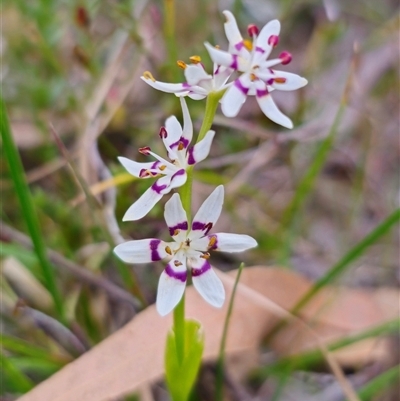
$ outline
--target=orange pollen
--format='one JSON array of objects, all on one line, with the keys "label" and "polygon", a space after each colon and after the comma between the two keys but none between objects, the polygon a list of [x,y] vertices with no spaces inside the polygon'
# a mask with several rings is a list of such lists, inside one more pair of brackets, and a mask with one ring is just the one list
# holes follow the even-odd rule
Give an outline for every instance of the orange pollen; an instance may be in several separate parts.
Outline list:
[{"label": "orange pollen", "polygon": [[255,74],[253,73],[250,75],[251,81],[255,81],[257,78]]},{"label": "orange pollen", "polygon": [[201,57],[197,55],[194,55],[189,58],[192,63],[197,64],[201,62]]},{"label": "orange pollen", "polygon": [[177,63],[178,67],[180,67],[182,69],[186,69],[187,65],[184,61],[180,60],[178,60]]},{"label": "orange pollen", "polygon": [[177,267],[182,265],[182,263],[177,260],[175,260],[174,263],[175,266]]},{"label": "orange pollen", "polygon": [[161,165],[159,168],[159,170],[164,171],[165,170],[167,166],[165,165]]},{"label": "orange pollen", "polygon": [[274,81],[275,83],[282,84],[286,82],[286,78],[282,77],[278,78],[280,77],[274,79]]},{"label": "orange pollen", "polygon": [[220,49],[220,46],[218,45],[213,46],[217,49]]},{"label": "orange pollen", "polygon": [[251,41],[249,40],[243,40],[243,44],[247,50],[251,51],[253,47],[253,45]]},{"label": "orange pollen", "polygon": [[183,142],[179,142],[178,146],[178,150],[183,150],[184,149],[184,145]]},{"label": "orange pollen", "polygon": [[175,236],[179,234],[180,230],[179,229],[175,229],[173,235],[171,236]]},{"label": "orange pollen", "polygon": [[167,254],[172,255],[173,254],[170,247],[168,245],[167,247],[166,245],[165,250],[167,253]]},{"label": "orange pollen", "polygon": [[143,77],[146,79],[149,79],[153,81],[153,82],[157,82],[156,81],[152,74],[150,73],[152,72],[146,71],[143,73]]},{"label": "orange pollen", "polygon": [[214,246],[217,241],[217,238],[214,236],[212,236],[209,241],[208,247],[210,248]]},{"label": "orange pollen", "polygon": [[207,260],[210,258],[210,253],[206,252],[204,253],[203,253],[200,257]]}]

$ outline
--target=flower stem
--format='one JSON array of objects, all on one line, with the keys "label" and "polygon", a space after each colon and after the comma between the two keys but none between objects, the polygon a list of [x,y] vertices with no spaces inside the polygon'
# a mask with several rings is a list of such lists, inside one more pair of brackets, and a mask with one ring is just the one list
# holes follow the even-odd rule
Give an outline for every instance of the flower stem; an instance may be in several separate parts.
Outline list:
[{"label": "flower stem", "polygon": [[203,121],[197,140],[197,142],[201,141],[210,129],[212,125],[218,105],[219,101],[224,93],[224,91],[217,92],[213,92],[209,93],[208,98],[207,96],[205,115]]},{"label": "flower stem", "polygon": [[181,365],[184,359],[185,343],[185,329],[184,331],[185,325],[185,292],[180,301],[173,311],[174,324],[175,344],[176,342],[177,359]]}]

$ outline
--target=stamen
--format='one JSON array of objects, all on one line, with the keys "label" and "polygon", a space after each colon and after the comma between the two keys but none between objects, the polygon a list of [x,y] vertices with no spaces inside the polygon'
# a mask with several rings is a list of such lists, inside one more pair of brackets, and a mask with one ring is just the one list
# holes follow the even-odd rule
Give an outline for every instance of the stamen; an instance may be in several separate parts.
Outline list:
[{"label": "stamen", "polygon": [[139,151],[141,154],[148,155],[150,154],[151,148],[149,147],[141,147],[143,148],[139,148]]},{"label": "stamen", "polygon": [[175,229],[172,235],[173,236],[175,236],[179,234],[180,232],[180,230],[179,229]]},{"label": "stamen", "polygon": [[175,260],[174,263],[175,267],[181,266],[183,264],[177,260]]},{"label": "stamen", "polygon": [[216,236],[212,236],[209,241],[208,246],[208,248],[213,248],[217,241],[217,237]]},{"label": "stamen", "polygon": [[178,145],[178,149],[179,151],[184,149],[184,144],[181,140]]},{"label": "stamen", "polygon": [[182,69],[186,69],[187,65],[184,61],[180,60],[178,60],[177,63],[178,67],[180,67]]},{"label": "stamen", "polygon": [[139,174],[140,179],[141,178],[144,178],[148,176],[148,170],[144,169],[142,169]]},{"label": "stamen", "polygon": [[259,31],[258,27],[254,24],[250,24],[247,29],[249,36],[254,37],[252,36],[257,36],[259,32]]},{"label": "stamen", "polygon": [[253,73],[251,73],[250,76],[250,78],[252,82],[256,80],[257,78],[255,74]]},{"label": "stamen", "polygon": [[152,72],[146,71],[143,73],[143,77],[146,79],[149,79],[153,81],[153,82],[157,82],[156,81],[152,74],[150,73]]},{"label": "stamen", "polygon": [[211,257],[210,253],[206,252],[204,253],[199,257],[207,260],[210,258],[210,255]]},{"label": "stamen", "polygon": [[159,134],[160,138],[165,138],[163,139],[167,138],[168,134],[166,129],[164,126],[160,128]]},{"label": "stamen", "polygon": [[159,170],[164,171],[165,170],[167,166],[165,165],[161,165],[160,167],[159,165]]},{"label": "stamen", "polygon": [[268,43],[270,46],[275,47],[278,45],[279,41],[279,37],[276,35],[271,35],[268,39]]},{"label": "stamen", "polygon": [[192,63],[197,64],[201,62],[201,57],[197,55],[194,55],[189,58]]},{"label": "stamen", "polygon": [[287,80],[287,79],[283,77],[279,77],[272,80],[275,81],[273,82],[280,84],[282,84],[286,82]]},{"label": "stamen", "polygon": [[172,255],[173,254],[171,248],[168,246],[166,246],[165,249],[166,253],[170,255]]},{"label": "stamen", "polygon": [[288,64],[290,63],[292,59],[292,55],[288,52],[284,51],[279,55],[279,59],[281,59],[281,63],[284,65]]},{"label": "stamen", "polygon": [[247,40],[243,40],[243,44],[246,49],[250,51],[251,51],[253,47],[253,43],[251,41]]}]

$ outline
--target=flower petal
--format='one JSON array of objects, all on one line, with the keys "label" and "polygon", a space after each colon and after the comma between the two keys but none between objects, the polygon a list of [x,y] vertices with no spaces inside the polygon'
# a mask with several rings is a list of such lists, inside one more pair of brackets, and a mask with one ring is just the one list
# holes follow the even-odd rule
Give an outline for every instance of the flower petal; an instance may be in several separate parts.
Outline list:
[{"label": "flower petal", "polygon": [[230,53],[216,48],[208,43],[205,43],[205,45],[210,55],[210,56],[214,63],[237,70],[241,71],[247,68],[248,64],[247,60],[235,54]]},{"label": "flower petal", "polygon": [[224,115],[228,117],[235,117],[239,112],[242,106],[246,100],[251,84],[250,78],[248,74],[244,74],[234,81],[233,85],[229,87],[224,95],[221,100],[221,109]]},{"label": "flower petal", "polygon": [[167,266],[161,275],[159,280],[157,294],[156,307],[158,312],[161,316],[165,316],[172,311],[182,298],[185,289],[187,277],[186,258],[180,258],[180,260],[171,261]]},{"label": "flower petal", "polygon": [[257,90],[256,98],[259,105],[264,114],[270,119],[276,123],[285,127],[291,129],[293,128],[293,124],[291,120],[280,111],[274,102],[271,96],[267,90],[263,91]]},{"label": "flower petal", "polygon": [[158,201],[162,198],[163,194],[153,189],[153,185],[148,189],[143,194],[137,201],[132,204],[123,217],[123,221],[131,221],[138,220],[145,216],[155,205]]},{"label": "flower petal", "polygon": [[198,259],[198,263],[193,264],[191,269],[193,285],[203,298],[210,304],[215,307],[222,307],[225,299],[225,291],[223,285],[221,281],[216,274],[207,260],[202,259]]},{"label": "flower petal", "polygon": [[186,85],[182,83],[168,83],[157,81],[153,81],[152,79],[141,76],[141,79],[149,85],[158,90],[168,93],[178,93],[182,91],[186,91],[188,89],[187,85]]},{"label": "flower petal", "polygon": [[136,240],[130,241],[120,244],[114,248],[114,253],[122,260],[127,263],[148,263],[161,260],[167,256],[168,256],[165,250],[167,243],[158,239],[144,239],[142,240]]},{"label": "flower petal", "polygon": [[184,71],[184,74],[188,84],[192,86],[197,85],[198,85],[200,81],[205,80],[211,80],[212,76],[206,73],[203,67],[199,64],[191,64],[186,67]]},{"label": "flower petal", "polygon": [[183,130],[182,135],[185,148],[187,148],[190,143],[192,139],[193,133],[193,125],[185,99],[182,96],[180,99],[182,109],[183,117]]},{"label": "flower petal", "polygon": [[238,27],[236,20],[234,16],[230,11],[226,10],[223,13],[226,19],[226,21],[224,24],[225,33],[229,42],[231,46],[234,46],[239,43],[243,42],[243,38]]},{"label": "flower petal", "polygon": [[[138,178],[146,178],[140,176],[141,171],[146,170],[154,169],[161,163],[159,162],[152,162],[140,163],[129,159],[124,157],[118,157],[119,161],[130,174]],[[147,176],[151,178],[151,175]]]},{"label": "flower petal", "polygon": [[177,188],[185,184],[185,183],[187,179],[187,174],[185,169],[181,169],[177,171],[172,175],[171,180],[168,187],[169,187],[168,193],[171,189],[176,188]]},{"label": "flower petal", "polygon": [[[308,81],[304,78],[296,74],[291,73],[282,71],[278,71],[274,70],[274,75],[277,79],[270,85],[277,90],[288,91],[296,90],[307,85]],[[279,82],[279,78],[283,78],[284,82]]]},{"label": "flower petal", "polygon": [[165,145],[170,146],[173,148],[172,144],[178,143],[179,140],[182,135],[182,127],[181,125],[175,116],[171,116],[166,119],[165,124],[165,128],[167,132],[166,138],[162,138]]},{"label": "flower petal", "polygon": [[174,241],[181,242],[186,238],[186,233],[188,229],[188,225],[187,216],[182,204],[179,194],[175,193],[170,199],[170,200],[166,202],[165,207],[164,217],[168,227],[170,235],[174,237]]},{"label": "flower petal", "polygon": [[192,225],[192,229],[189,235],[190,240],[195,240],[207,234],[211,229],[218,219],[220,215],[222,208],[224,197],[224,188],[222,184],[216,188],[204,202],[201,206],[196,214],[193,219]]},{"label": "flower petal", "polygon": [[215,133],[216,132],[211,130],[206,133],[204,138],[199,142],[188,150],[187,155],[187,161],[188,165],[193,165],[203,160],[208,156]]},{"label": "flower petal", "polygon": [[[207,250],[213,250],[232,253],[241,252],[246,250],[257,246],[257,243],[255,239],[247,235],[240,234],[222,233],[218,233],[216,234],[212,234],[207,236],[210,245]],[[196,245],[192,244],[193,248]]]},{"label": "flower petal", "polygon": [[262,52],[261,58],[265,60],[270,54],[273,47],[269,40],[271,36],[279,36],[280,30],[280,22],[277,20],[272,20],[263,27],[258,36],[256,40],[256,51]]},{"label": "flower petal", "polygon": [[225,85],[227,81],[233,72],[233,70],[229,68],[222,66],[217,66],[214,62],[214,89],[217,91],[225,88]]}]

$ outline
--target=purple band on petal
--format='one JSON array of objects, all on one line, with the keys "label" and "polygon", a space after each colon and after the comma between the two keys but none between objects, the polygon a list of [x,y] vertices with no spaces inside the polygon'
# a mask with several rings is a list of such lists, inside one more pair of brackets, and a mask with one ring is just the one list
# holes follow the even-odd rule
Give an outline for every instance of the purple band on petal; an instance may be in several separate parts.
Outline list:
[{"label": "purple band on petal", "polygon": [[192,230],[203,230],[205,226],[205,223],[194,221],[192,224]]},{"label": "purple band on petal", "polygon": [[158,261],[162,259],[158,251],[158,247],[162,240],[154,239],[150,241],[151,259],[153,261]]},{"label": "purple band on petal", "polygon": [[232,55],[233,59],[232,64],[231,63],[230,68],[234,69],[235,70],[239,69],[238,68],[238,56],[236,55]]},{"label": "purple band on petal", "polygon": [[159,181],[156,181],[151,187],[157,194],[161,194],[162,191],[167,188],[167,185],[158,185],[157,182]]},{"label": "purple band on petal", "polygon": [[242,41],[234,45],[235,49],[237,49],[239,52],[244,46],[244,42]]},{"label": "purple band on petal", "polygon": [[187,161],[188,165],[193,165],[197,162],[196,161],[194,157],[194,146],[193,146],[189,148],[187,154]]},{"label": "purple band on petal", "polygon": [[234,86],[238,88],[240,90],[241,90],[244,95],[248,95],[247,94],[249,90],[249,88],[247,88],[243,85],[239,79],[238,79],[234,81]]},{"label": "purple band on petal", "polygon": [[191,271],[192,277],[197,277],[205,273],[212,268],[210,264],[206,259],[203,264],[200,268],[192,268]]},{"label": "purple band on petal", "polygon": [[263,54],[264,52],[265,54],[265,50],[262,48],[258,46],[256,46],[255,51]]},{"label": "purple band on petal", "polygon": [[179,170],[175,173],[172,175],[171,180],[172,181],[175,177],[185,175],[186,173],[185,169],[180,169],[182,170]]},{"label": "purple band on petal", "polygon": [[170,145],[171,149],[172,149],[178,146],[180,142],[181,143],[182,143],[185,149],[187,148],[189,144],[189,140],[181,136],[179,140],[174,143]]},{"label": "purple band on petal", "polygon": [[157,168],[157,167],[160,163],[160,161],[155,161],[150,168],[150,169],[154,169]]},{"label": "purple band on petal", "polygon": [[182,282],[186,282],[187,276],[187,271],[181,272],[175,272],[169,263],[164,270],[166,274],[170,277],[181,281]]},{"label": "purple band on petal", "polygon": [[186,82],[183,82],[182,84],[183,88],[189,88],[192,86]]},{"label": "purple band on petal", "polygon": [[262,89],[264,90],[257,89],[256,94],[257,97],[261,97],[269,95],[269,91],[266,89]]},{"label": "purple band on petal", "polygon": [[178,223],[178,224],[172,227],[169,227],[169,232],[172,237],[176,229],[177,230],[188,230],[188,222],[186,221],[184,222]]},{"label": "purple band on petal", "polygon": [[214,75],[216,75],[221,71],[219,71],[221,66],[219,65],[218,65],[214,72]]}]

